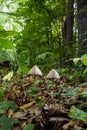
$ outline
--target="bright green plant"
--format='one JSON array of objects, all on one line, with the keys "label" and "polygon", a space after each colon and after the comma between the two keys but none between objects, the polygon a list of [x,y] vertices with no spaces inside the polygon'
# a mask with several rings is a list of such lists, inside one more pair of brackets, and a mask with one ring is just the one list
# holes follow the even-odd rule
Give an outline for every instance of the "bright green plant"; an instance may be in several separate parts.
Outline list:
[{"label": "bright green plant", "polygon": [[11,101],[2,101],[4,102],[0,102],[0,113],[3,113],[9,109],[7,108],[11,108],[14,112],[17,108],[17,106],[15,102]]},{"label": "bright green plant", "polygon": [[84,99],[82,100],[87,100],[87,90],[85,91],[84,91],[79,94],[79,98]]},{"label": "bright green plant", "polygon": [[80,59],[83,65],[84,64],[86,67],[87,65],[87,54],[83,54],[85,55],[82,55]]},{"label": "bright green plant", "polygon": [[0,37],[1,35],[0,40],[0,47],[6,49],[12,49],[13,50],[14,49],[14,45],[11,39],[12,37],[18,35],[18,33],[14,31],[7,31],[4,29],[3,28],[1,25],[0,30]]},{"label": "bright green plant", "polygon": [[1,101],[4,94],[4,90],[1,90],[0,93],[0,101]]},{"label": "bright green plant", "polygon": [[0,119],[1,130],[12,130],[12,124],[18,123],[18,120],[14,118],[8,118],[7,116],[3,115]]},{"label": "bright green plant", "polygon": [[72,88],[64,88],[61,95],[66,97],[67,96],[72,96],[76,95],[78,90],[79,90],[79,87],[74,88],[70,87]]},{"label": "bright green plant", "polygon": [[33,87],[30,89],[26,90],[26,91],[29,95],[30,98],[36,98],[37,100],[38,94],[37,93],[39,89],[38,87]]},{"label": "bright green plant", "polygon": [[34,124],[30,124],[26,125],[23,129],[24,130],[34,130]]},{"label": "bright green plant", "polygon": [[40,80],[36,80],[33,85],[33,86],[37,88],[38,87],[39,87]]},{"label": "bright green plant", "polygon": [[71,118],[84,121],[86,124],[87,122],[87,113],[81,110],[80,110],[74,106],[73,105],[70,109],[69,117],[71,117]]},{"label": "bright green plant", "polygon": [[81,77],[85,79],[86,79],[87,75],[87,54],[86,54],[82,55],[82,56],[77,58],[73,58],[73,62],[75,63],[75,67],[76,65],[77,67],[75,71],[75,73],[77,69],[78,70],[77,74],[78,72],[77,76],[78,78]]},{"label": "bright green plant", "polygon": [[77,58],[73,58],[73,61],[76,65],[80,60],[82,64],[86,66],[87,66],[87,54],[82,55],[81,57]]}]

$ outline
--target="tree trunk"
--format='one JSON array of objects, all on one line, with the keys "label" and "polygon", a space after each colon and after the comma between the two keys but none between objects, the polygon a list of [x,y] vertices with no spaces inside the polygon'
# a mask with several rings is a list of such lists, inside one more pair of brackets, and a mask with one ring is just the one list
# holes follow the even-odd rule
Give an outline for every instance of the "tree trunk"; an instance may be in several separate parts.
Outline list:
[{"label": "tree trunk", "polygon": [[67,21],[67,41],[68,47],[70,47],[71,49],[73,42],[73,30],[74,16],[74,7],[73,9],[74,4],[74,0],[68,0],[68,8]]},{"label": "tree trunk", "polygon": [[77,0],[77,4],[78,16],[77,14],[78,18],[78,35],[79,49],[79,55],[81,55],[85,53],[87,53],[87,0]]},{"label": "tree trunk", "polygon": [[67,16],[66,18],[67,10],[67,5],[66,7],[67,4],[65,0],[61,0],[61,4],[63,5],[62,8],[63,12],[62,21],[62,43],[60,47],[62,51],[62,53],[61,57],[64,59],[66,59],[66,49],[67,43],[66,45],[67,35]]},{"label": "tree trunk", "polygon": [[72,54],[73,50],[72,52],[73,38],[73,30],[74,16],[74,7],[73,9],[74,4],[74,0],[68,0],[67,15],[63,17],[63,28],[62,33],[64,45],[64,47],[65,59],[67,59],[71,58]]},{"label": "tree trunk", "polygon": [[65,46],[67,35],[67,20],[66,16],[67,12],[66,9],[67,11],[66,4],[65,0],[62,0],[61,3],[63,5],[62,9],[63,7],[63,11],[62,24],[62,41],[64,45]]}]

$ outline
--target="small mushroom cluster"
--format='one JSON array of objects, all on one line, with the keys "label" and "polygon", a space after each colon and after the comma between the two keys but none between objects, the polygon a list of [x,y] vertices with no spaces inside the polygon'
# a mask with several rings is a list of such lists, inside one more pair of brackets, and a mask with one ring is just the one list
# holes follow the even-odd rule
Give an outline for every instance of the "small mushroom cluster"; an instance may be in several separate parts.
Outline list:
[{"label": "small mushroom cluster", "polygon": [[[51,69],[51,71],[47,74],[46,78],[52,80],[53,84],[52,85],[53,92],[52,90],[53,94],[52,92],[52,97],[53,99],[54,92],[54,88],[55,86],[54,81],[55,79],[59,79],[60,77],[58,73],[55,69]],[[38,67],[39,66],[34,65],[30,70],[28,73],[28,75],[36,77],[34,76],[42,76],[42,72],[41,71]]]},{"label": "small mushroom cluster", "polygon": [[[35,76],[42,76],[42,72],[41,71],[38,67],[37,65],[34,65],[30,70],[28,73],[28,75]],[[53,69],[47,74],[46,78],[51,79],[59,79],[60,77],[58,73],[55,69]]]}]

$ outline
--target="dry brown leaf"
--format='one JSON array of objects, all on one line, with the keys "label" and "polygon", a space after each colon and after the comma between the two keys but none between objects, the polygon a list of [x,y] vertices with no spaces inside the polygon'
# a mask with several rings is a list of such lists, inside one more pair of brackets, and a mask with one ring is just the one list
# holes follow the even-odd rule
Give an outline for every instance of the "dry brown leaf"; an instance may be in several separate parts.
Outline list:
[{"label": "dry brown leaf", "polygon": [[26,126],[26,121],[24,122],[22,122],[21,126],[22,128]]},{"label": "dry brown leaf", "polygon": [[67,130],[71,127],[75,125],[75,121],[73,120],[72,120],[68,123],[63,125],[63,130]]},{"label": "dry brown leaf", "polygon": [[20,106],[21,109],[25,109],[29,108],[37,102],[33,101],[32,102],[25,104],[22,106]]},{"label": "dry brown leaf", "polygon": [[41,110],[37,105],[33,105],[33,106],[26,110],[32,115],[36,115],[34,116],[40,115],[41,111]]},{"label": "dry brown leaf", "polygon": [[17,118],[20,119],[24,118],[27,114],[27,112],[25,112],[19,111],[21,112],[16,112],[13,116],[13,118]]},{"label": "dry brown leaf", "polygon": [[11,118],[13,114],[13,110],[11,109],[9,109],[8,112],[8,117]]},{"label": "dry brown leaf", "polygon": [[76,124],[74,127],[75,130],[82,130],[82,127],[78,127]]},{"label": "dry brown leaf", "polygon": [[15,91],[16,91],[18,86],[15,85],[15,87],[14,85],[12,90]]}]

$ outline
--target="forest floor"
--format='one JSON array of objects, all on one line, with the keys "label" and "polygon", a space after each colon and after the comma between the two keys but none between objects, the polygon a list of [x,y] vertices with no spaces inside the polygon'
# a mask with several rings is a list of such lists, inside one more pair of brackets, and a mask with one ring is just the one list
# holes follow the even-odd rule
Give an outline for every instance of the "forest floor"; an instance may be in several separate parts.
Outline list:
[{"label": "forest floor", "polygon": [[[1,90],[0,97],[2,94],[0,105],[0,130],[87,130],[87,82],[83,83],[80,82],[72,84],[69,80],[65,78],[57,80],[49,80],[44,77],[43,77],[23,76],[25,77],[21,78],[18,76],[13,76],[13,78],[9,81],[5,81],[1,82],[0,89]],[[12,120],[17,118],[17,121]],[[5,127],[6,123],[8,125]]]}]

